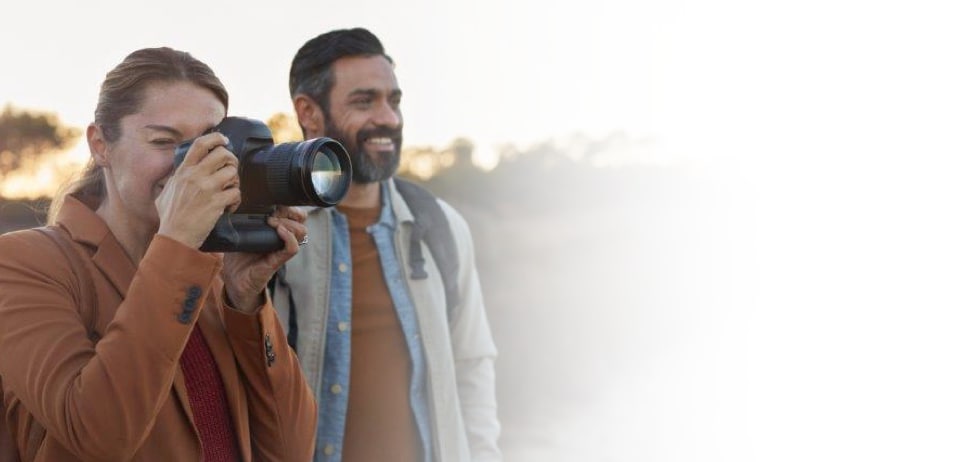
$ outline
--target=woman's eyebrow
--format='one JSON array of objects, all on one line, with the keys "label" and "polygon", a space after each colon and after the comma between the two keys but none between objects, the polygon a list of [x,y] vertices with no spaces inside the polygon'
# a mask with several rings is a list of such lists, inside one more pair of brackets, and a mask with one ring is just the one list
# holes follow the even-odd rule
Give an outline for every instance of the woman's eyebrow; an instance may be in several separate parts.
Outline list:
[{"label": "woman's eyebrow", "polygon": [[150,124],[143,127],[153,130],[166,132],[180,139],[182,135],[180,131],[172,127],[163,125],[158,125]]}]

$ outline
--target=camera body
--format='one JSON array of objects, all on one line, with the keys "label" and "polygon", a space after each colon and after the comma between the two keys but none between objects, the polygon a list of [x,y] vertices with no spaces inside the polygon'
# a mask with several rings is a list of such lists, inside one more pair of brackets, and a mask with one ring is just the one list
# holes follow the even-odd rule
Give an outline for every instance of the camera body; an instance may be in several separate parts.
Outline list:
[{"label": "camera body", "polygon": [[[329,207],[337,204],[347,192],[352,178],[349,155],[340,143],[330,138],[318,138],[300,142],[274,144],[269,127],[259,120],[239,117],[227,117],[209,132],[220,132],[229,139],[228,149],[239,159],[238,174],[240,178],[241,204],[233,213],[226,212],[220,217],[202,245],[200,250],[210,252],[245,252],[264,253],[281,249],[284,245],[274,228],[266,223],[277,205],[310,205]],[[193,140],[189,140],[176,147],[174,164],[176,168],[182,163]]]}]

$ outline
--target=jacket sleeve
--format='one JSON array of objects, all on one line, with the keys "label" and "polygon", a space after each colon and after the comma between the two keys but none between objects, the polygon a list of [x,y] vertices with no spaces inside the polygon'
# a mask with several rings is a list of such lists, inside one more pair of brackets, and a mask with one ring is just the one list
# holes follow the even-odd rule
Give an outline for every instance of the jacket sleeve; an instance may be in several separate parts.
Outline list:
[{"label": "jacket sleeve", "polygon": [[245,314],[223,305],[223,313],[231,346],[243,376],[247,395],[254,461],[308,461],[312,459],[316,433],[317,409],[315,400],[302,372],[295,353],[288,345],[285,332],[267,295],[267,302],[254,314]]},{"label": "jacket sleeve", "polygon": [[457,385],[462,415],[473,462],[500,461],[502,457],[498,444],[500,425],[497,414],[494,364],[497,353],[488,323],[474,256],[474,246],[468,225],[458,213],[445,202],[439,201],[448,218],[457,245],[460,258],[458,279],[460,302],[449,319]]},{"label": "jacket sleeve", "polygon": [[[169,398],[182,350],[198,316],[205,297],[221,266],[219,259],[161,236],[154,237],[136,272],[124,298],[96,346],[88,339],[85,324],[79,314],[76,283],[69,264],[58,248],[36,232],[17,232],[0,237],[0,371],[4,385],[47,431],[46,438],[52,437],[81,460],[126,460],[131,458],[152,429],[161,406]],[[103,305],[99,310],[115,309]]]}]

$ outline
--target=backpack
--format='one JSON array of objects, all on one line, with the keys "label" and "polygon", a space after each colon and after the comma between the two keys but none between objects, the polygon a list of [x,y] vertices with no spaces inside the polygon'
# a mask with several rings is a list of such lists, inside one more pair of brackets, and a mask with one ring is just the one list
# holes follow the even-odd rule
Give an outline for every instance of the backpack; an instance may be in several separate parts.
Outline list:
[{"label": "backpack", "polygon": [[[446,216],[436,197],[426,189],[416,183],[394,176],[395,187],[407,204],[414,217],[414,222],[409,244],[408,263],[411,273],[411,279],[418,280],[428,279],[428,274],[424,267],[425,260],[420,243],[423,240],[429,249],[441,276],[446,296],[447,318],[451,320],[453,311],[459,302],[459,294],[457,278],[459,266],[457,245]],[[288,330],[288,343],[295,351],[299,328],[291,293],[290,298],[290,312]],[[269,284],[271,295],[275,292],[275,279],[280,273],[286,271],[284,266],[273,278]]]},{"label": "backpack", "polygon": [[[78,303],[80,316],[85,323],[89,338],[96,343],[101,337],[96,330],[96,325],[98,309],[97,298],[88,268],[81,259],[71,240],[66,237],[64,231],[58,227],[47,226],[32,229],[48,237],[56,244],[67,259],[71,267],[79,293]],[[2,377],[0,377],[0,462],[19,462],[20,458],[16,441],[7,426],[6,416],[7,412],[3,396]],[[46,433],[45,429],[39,426],[35,420],[29,430],[28,454],[35,452]]]},{"label": "backpack", "polygon": [[411,270],[411,278],[417,280],[426,279],[428,275],[424,268],[424,259],[419,242],[423,240],[429,249],[441,275],[446,294],[448,315],[450,320],[451,311],[459,304],[458,284],[456,278],[459,267],[457,244],[452,234],[450,225],[436,197],[426,189],[410,181],[395,177],[394,181],[398,191],[404,199],[415,218],[411,236],[408,263]]}]

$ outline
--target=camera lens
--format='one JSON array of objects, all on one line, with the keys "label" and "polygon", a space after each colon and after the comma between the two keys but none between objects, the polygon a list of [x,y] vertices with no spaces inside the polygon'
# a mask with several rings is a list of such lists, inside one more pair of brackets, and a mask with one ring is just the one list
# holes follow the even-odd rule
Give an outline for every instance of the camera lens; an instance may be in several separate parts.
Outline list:
[{"label": "camera lens", "polygon": [[[284,244],[273,227],[266,221],[278,205],[305,205],[328,207],[336,205],[346,194],[352,179],[351,162],[347,152],[339,142],[329,138],[318,138],[300,142],[293,142],[274,145],[272,134],[267,124],[257,120],[239,117],[227,117],[210,131],[220,132],[230,140],[227,147],[239,160],[238,172],[240,181],[241,202],[233,212],[223,214],[201,246],[201,250],[209,252],[270,252],[283,248]],[[173,162],[175,169],[181,165],[191,144],[191,140],[176,146]]]},{"label": "camera lens", "polygon": [[336,203],[342,196],[350,177],[349,171],[341,167],[338,155],[328,145],[324,144],[314,153],[310,174],[314,194],[322,201],[329,203]]},{"label": "camera lens", "polygon": [[255,206],[262,204],[334,206],[344,197],[351,181],[351,169],[349,156],[344,148],[335,140],[328,138],[317,138],[301,142],[282,143],[268,148],[260,149],[245,158],[241,166],[240,176],[242,181],[243,203]]}]

